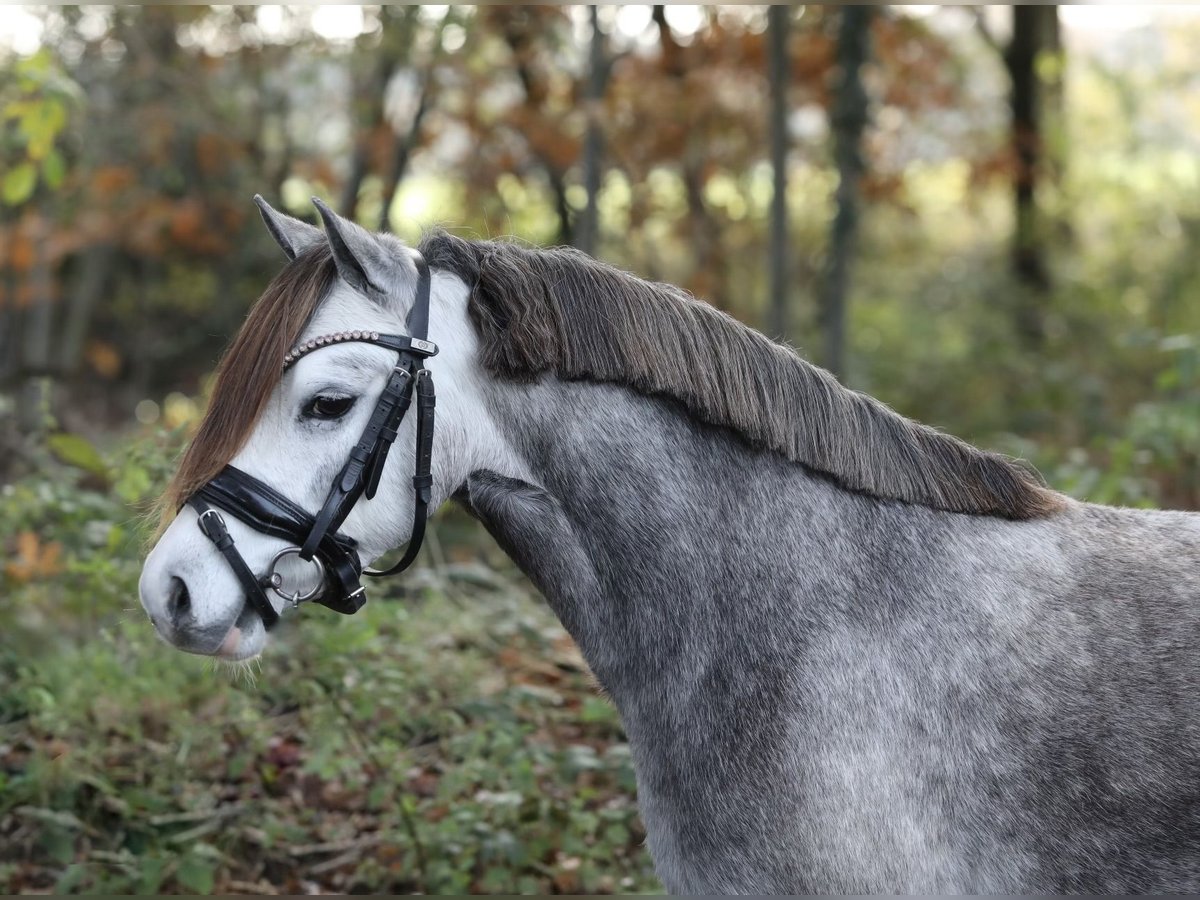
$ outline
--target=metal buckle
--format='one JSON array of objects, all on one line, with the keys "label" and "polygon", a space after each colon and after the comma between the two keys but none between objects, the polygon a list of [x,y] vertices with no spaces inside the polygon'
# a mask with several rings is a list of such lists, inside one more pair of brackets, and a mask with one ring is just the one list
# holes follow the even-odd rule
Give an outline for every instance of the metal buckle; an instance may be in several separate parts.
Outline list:
[{"label": "metal buckle", "polygon": [[289,555],[300,555],[301,547],[295,546],[285,548],[276,553],[272,559],[266,576],[267,586],[294,608],[298,607],[300,603],[311,600],[319,596],[325,584],[326,576],[326,570],[324,565],[318,557],[314,556],[310,561],[317,566],[319,578],[315,587],[307,593],[302,595],[298,591],[291,595],[280,590],[283,582],[282,575],[274,570],[280,560]]},{"label": "metal buckle", "polygon": [[202,512],[198,518],[198,526],[205,535],[211,539],[212,535],[208,527],[205,522],[206,517],[211,515],[215,517],[220,528],[224,531],[228,530],[220,513],[217,509],[210,507]]},{"label": "metal buckle", "polygon": [[410,345],[413,349],[429,356],[437,355],[438,349],[436,344],[430,341],[414,338],[410,338]]}]

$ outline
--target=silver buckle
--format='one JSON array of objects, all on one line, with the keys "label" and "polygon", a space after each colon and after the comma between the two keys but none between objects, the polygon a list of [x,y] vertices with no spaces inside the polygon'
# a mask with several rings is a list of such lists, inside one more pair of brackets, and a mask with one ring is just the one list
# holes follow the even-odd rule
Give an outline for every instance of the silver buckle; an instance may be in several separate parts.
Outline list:
[{"label": "silver buckle", "polygon": [[269,588],[294,608],[298,607],[300,603],[311,600],[319,596],[324,587],[326,576],[325,566],[318,557],[314,556],[310,561],[318,568],[318,580],[316,586],[306,594],[302,594],[298,591],[290,595],[281,590],[283,579],[281,574],[274,570],[281,559],[289,555],[299,556],[302,548],[294,546],[285,548],[274,555],[268,569],[267,579]]},{"label": "silver buckle", "polygon": [[210,515],[214,516],[219,524],[223,529],[227,530],[223,518],[217,509],[210,507],[202,512],[199,516],[197,521],[199,526],[207,537],[208,531],[204,523],[205,519]]}]

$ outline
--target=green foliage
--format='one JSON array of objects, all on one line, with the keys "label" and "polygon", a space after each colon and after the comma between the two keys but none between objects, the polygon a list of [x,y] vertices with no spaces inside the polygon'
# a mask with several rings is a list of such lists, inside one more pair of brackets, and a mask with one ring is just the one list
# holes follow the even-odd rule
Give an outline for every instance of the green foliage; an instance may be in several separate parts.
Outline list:
[{"label": "green foliage", "polygon": [[5,87],[0,90],[0,118],[5,130],[5,139],[0,145],[0,162],[5,162],[5,173],[0,183],[0,196],[7,205],[17,206],[32,198],[40,178],[51,190],[60,187],[66,175],[66,162],[57,144],[82,96],[78,86],[57,62],[49,49],[43,49],[32,56],[14,61],[11,74],[5,72]]},{"label": "green foliage", "polygon": [[37,183],[37,170],[33,163],[26,161],[15,165],[4,175],[2,187],[2,195],[5,202],[10,205],[16,205],[22,203],[32,195]]},{"label": "green foliage", "polygon": [[1134,405],[1123,432],[1096,437],[1087,448],[1073,448],[1061,461],[1049,460],[1044,469],[1053,484],[1079,497],[1106,504],[1187,509],[1200,508],[1200,347],[1191,335],[1178,335],[1156,342],[1165,364],[1153,380],[1155,390],[1144,400]]},{"label": "green foliage", "polygon": [[102,477],[108,474],[108,466],[94,446],[84,438],[76,434],[58,433],[48,437],[46,442],[48,447],[62,462],[88,473]]},{"label": "green foliage", "polygon": [[656,890],[636,810],[632,765],[615,711],[596,695],[577,652],[542,603],[494,557],[480,567],[477,532],[452,516],[436,529],[455,564],[434,564],[409,580],[414,596],[373,600],[361,614],[346,620],[313,606],[287,621],[258,669],[222,669],[161,644],[137,606],[136,581],[151,524],[143,513],[160,488],[182,436],[159,431],[104,453],[63,437],[55,453],[80,469],[52,461],[0,493],[0,534],[27,534],[62,546],[56,570],[5,574],[0,626],[6,636],[0,660],[0,889],[67,893],[236,892],[241,884],[270,885],[281,891],[584,893]]}]

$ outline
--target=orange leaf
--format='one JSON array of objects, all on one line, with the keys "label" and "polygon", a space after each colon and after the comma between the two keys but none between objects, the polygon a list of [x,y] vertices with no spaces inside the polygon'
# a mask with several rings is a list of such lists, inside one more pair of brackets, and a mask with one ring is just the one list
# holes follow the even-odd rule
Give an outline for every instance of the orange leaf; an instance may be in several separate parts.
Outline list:
[{"label": "orange leaf", "polygon": [[120,372],[122,364],[122,358],[115,346],[108,342],[97,340],[92,340],[85,346],[84,355],[87,361],[96,372],[105,378],[112,379]]},{"label": "orange leaf", "polygon": [[9,253],[9,263],[14,271],[23,272],[32,269],[35,260],[34,245],[27,235],[18,234],[12,241]]},{"label": "orange leaf", "polygon": [[92,177],[92,186],[97,193],[104,195],[112,196],[134,184],[136,180],[133,170],[124,166],[105,166],[97,169]]},{"label": "orange leaf", "polygon": [[60,571],[61,544],[54,542],[42,545],[37,534],[31,531],[22,531],[17,536],[17,558],[6,564],[5,571],[8,576],[19,581],[27,581],[37,577],[49,577]]}]

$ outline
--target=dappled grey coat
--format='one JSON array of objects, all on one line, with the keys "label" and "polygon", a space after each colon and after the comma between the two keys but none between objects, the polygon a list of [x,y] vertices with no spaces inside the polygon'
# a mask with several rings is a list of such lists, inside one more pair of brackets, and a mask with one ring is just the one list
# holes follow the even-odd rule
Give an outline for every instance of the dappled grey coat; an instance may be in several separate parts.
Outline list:
[{"label": "dappled grey coat", "polygon": [[1200,890],[1200,577],[1200,517],[1177,513],[1133,511],[1077,503],[1048,490],[1027,470],[904,419],[703,304],[565,251],[534,251],[436,234],[420,247],[434,267],[456,272],[472,289],[470,313],[480,335],[484,365],[496,376],[488,402],[536,477],[536,485],[477,471],[458,494],[541,588],[619,709],[632,747],[650,849],[666,887],[679,893],[1126,892]]}]

